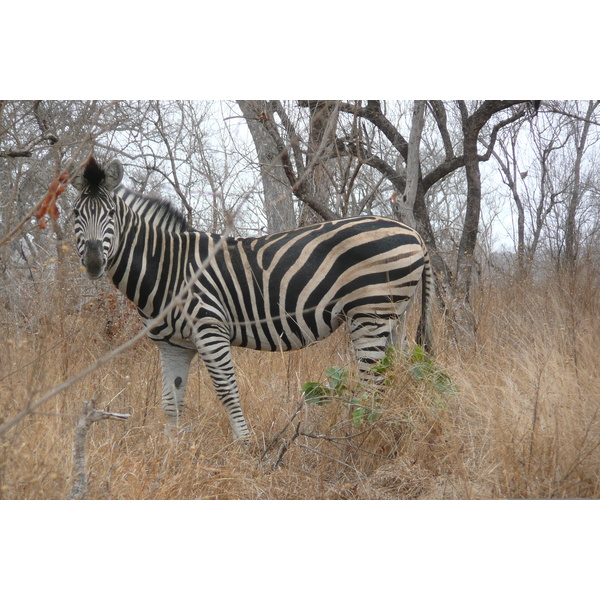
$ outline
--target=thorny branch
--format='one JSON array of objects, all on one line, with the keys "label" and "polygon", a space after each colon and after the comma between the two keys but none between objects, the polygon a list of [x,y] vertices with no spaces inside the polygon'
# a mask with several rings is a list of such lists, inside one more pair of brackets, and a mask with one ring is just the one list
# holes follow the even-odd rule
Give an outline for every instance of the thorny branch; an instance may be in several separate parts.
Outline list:
[{"label": "thorny branch", "polygon": [[259,460],[259,465],[265,457],[275,444],[281,437],[287,429],[292,422],[297,416],[305,407],[304,397],[293,414],[290,418],[284,427],[276,434],[271,442],[267,447],[261,456]]}]

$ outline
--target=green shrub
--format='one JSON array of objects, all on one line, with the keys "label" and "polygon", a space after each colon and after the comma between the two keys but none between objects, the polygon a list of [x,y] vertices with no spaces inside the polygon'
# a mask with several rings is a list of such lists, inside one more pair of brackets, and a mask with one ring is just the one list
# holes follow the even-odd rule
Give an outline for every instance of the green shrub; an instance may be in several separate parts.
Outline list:
[{"label": "green shrub", "polygon": [[[432,413],[446,408],[445,398],[455,395],[457,390],[449,375],[436,362],[433,357],[427,354],[421,346],[416,346],[408,353],[400,353],[395,347],[389,347],[385,355],[372,369],[374,373],[384,376],[384,383],[387,387],[393,383],[395,376],[394,366],[398,361],[398,355],[401,355],[408,364],[408,371],[415,384],[424,386],[431,401]],[[348,388],[348,372],[342,367],[332,366],[325,369],[326,383],[308,382],[300,386],[307,403],[321,406],[330,403],[335,399],[341,400],[352,408],[352,421],[356,426],[376,421],[382,413],[378,394],[366,391],[357,394]]]}]

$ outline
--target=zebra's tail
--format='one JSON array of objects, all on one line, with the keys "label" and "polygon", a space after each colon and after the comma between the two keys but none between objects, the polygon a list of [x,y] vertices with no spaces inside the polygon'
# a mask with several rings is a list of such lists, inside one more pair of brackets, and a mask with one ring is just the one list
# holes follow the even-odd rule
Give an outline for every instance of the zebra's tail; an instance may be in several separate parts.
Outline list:
[{"label": "zebra's tail", "polygon": [[432,314],[434,287],[435,285],[431,266],[427,250],[424,247],[424,267],[422,275],[422,291],[421,314],[417,330],[416,339],[417,343],[428,353],[433,355],[433,337]]}]

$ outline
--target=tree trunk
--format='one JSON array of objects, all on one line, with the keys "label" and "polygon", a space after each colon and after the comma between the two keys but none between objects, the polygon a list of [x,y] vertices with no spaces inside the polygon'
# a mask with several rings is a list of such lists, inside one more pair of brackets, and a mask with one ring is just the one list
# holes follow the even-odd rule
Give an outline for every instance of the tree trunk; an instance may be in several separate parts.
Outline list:
[{"label": "tree trunk", "polygon": [[453,322],[459,327],[458,337],[464,339],[465,335],[472,336],[476,329],[476,322],[470,306],[470,290],[474,260],[474,253],[477,241],[478,229],[481,206],[481,180],[477,155],[477,133],[465,136],[464,147],[465,165],[467,184],[467,198],[464,222],[459,244],[452,306]]},{"label": "tree trunk", "polygon": [[456,293],[469,302],[469,296],[475,247],[477,242],[478,228],[481,209],[481,179],[477,154],[477,132],[471,132],[465,138],[464,147],[465,165],[467,184],[467,197],[465,217],[458,250],[456,274]]},{"label": "tree trunk", "polygon": [[267,222],[267,233],[274,233],[293,229],[296,225],[292,193],[276,144],[259,120],[261,115],[272,118],[273,114],[267,101],[263,100],[255,101],[237,100],[238,104],[248,125],[257,153],[259,162],[264,194],[264,205]]},{"label": "tree trunk", "polygon": [[576,147],[576,154],[573,175],[573,183],[567,206],[567,214],[565,226],[565,262],[568,270],[573,270],[575,265],[578,249],[578,245],[576,221],[576,215],[581,199],[582,194],[581,185],[581,165],[586,146],[590,125],[590,120],[594,112],[600,101],[589,101],[588,107],[579,140]]},{"label": "tree trunk", "polygon": [[415,101],[413,107],[413,113],[411,129],[409,140],[406,173],[406,185],[403,200],[403,205],[400,206],[400,220],[412,227],[415,227],[414,209],[420,183],[422,188],[420,165],[420,146],[422,131],[424,126],[425,114],[425,101]]},{"label": "tree trunk", "polygon": [[[336,128],[331,126],[331,119],[337,120],[337,113],[336,102],[330,101],[313,101],[308,103],[310,114],[310,126],[308,152],[306,164],[307,168],[314,160],[314,165],[310,174],[310,183],[311,195],[320,206],[328,207],[329,201],[329,193],[327,181],[327,175],[322,161],[323,147],[334,146]],[[322,221],[322,217],[306,204],[302,208],[299,220],[300,227]]]},{"label": "tree trunk", "polygon": [[[281,160],[281,165],[293,195],[318,215],[315,220],[333,220],[339,217],[329,208],[326,195],[323,199],[317,199],[314,194],[315,189],[313,171],[324,152],[324,144],[314,148],[309,148],[308,154],[309,158],[306,162],[298,144],[299,138],[288,116],[281,103],[277,101],[271,101],[266,105],[270,108],[268,113],[259,113],[257,121],[272,140],[278,153],[277,160]],[[282,127],[288,138],[287,143],[274,120],[275,114],[280,118]],[[335,129],[332,121],[325,127],[328,132]],[[311,103],[304,101],[305,106]]]},{"label": "tree trunk", "polygon": [[467,183],[467,193],[465,215],[458,251],[453,303],[455,322],[466,334],[475,334],[476,322],[470,306],[470,291],[481,209],[481,178],[479,164],[481,160],[488,160],[493,151],[498,131],[503,127],[521,118],[524,113],[524,106],[511,116],[495,125],[491,132],[486,154],[482,156],[478,155],[478,138],[481,130],[494,114],[521,102],[522,101],[485,101],[469,116],[465,101],[459,101],[458,104],[462,119],[464,163]]}]

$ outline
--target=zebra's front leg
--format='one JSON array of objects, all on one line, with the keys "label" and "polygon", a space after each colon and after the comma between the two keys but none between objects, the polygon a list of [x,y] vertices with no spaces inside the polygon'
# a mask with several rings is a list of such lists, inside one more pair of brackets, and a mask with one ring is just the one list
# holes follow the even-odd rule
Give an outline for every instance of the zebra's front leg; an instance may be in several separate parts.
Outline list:
[{"label": "zebra's front leg", "polygon": [[235,439],[246,440],[251,436],[243,415],[239,399],[239,393],[235,374],[230,342],[229,338],[219,329],[204,329],[197,339],[197,348],[204,361],[218,397],[226,410],[233,433]]},{"label": "zebra's front leg", "polygon": [[190,363],[196,353],[196,349],[188,349],[170,345],[164,342],[157,342],[161,355],[163,388],[162,395],[162,405],[166,418],[166,431],[171,434],[178,431],[182,421],[186,387],[189,373]]}]

